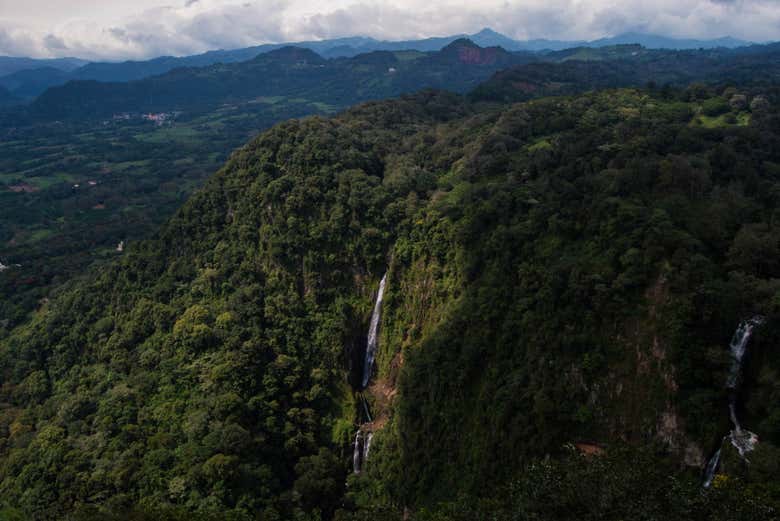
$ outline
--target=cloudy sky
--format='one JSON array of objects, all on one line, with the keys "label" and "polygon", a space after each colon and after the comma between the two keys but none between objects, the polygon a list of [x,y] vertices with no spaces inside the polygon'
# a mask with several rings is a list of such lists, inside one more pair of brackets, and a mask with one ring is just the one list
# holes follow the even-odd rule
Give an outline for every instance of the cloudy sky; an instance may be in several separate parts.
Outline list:
[{"label": "cloudy sky", "polygon": [[592,39],[628,31],[652,32],[671,36],[704,38],[728,35],[753,41],[780,40],[780,0],[400,0],[386,1],[364,0],[0,0],[0,55],[47,57],[76,56],[91,59],[111,59],[146,58],[163,54],[182,55],[220,48],[235,48],[271,42],[294,41],[360,35],[384,39],[404,39],[475,32],[487,26],[515,38]]}]

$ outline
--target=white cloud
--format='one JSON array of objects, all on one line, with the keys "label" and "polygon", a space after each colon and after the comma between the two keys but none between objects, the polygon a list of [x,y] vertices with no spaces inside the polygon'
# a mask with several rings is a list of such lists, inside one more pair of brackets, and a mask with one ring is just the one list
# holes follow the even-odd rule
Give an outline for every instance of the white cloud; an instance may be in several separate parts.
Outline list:
[{"label": "white cloud", "polygon": [[235,48],[263,43],[362,35],[385,39],[404,39],[472,32],[488,26],[515,38],[592,39],[628,31],[645,31],[680,37],[715,37],[729,35],[755,41],[780,39],[780,2],[772,0],[484,0],[477,2],[462,0],[398,0],[391,2],[372,0],[168,0],[101,1],[97,0],[0,0],[0,54],[42,56],[78,56],[93,59],[145,58],[164,54],[183,55],[219,48]]}]

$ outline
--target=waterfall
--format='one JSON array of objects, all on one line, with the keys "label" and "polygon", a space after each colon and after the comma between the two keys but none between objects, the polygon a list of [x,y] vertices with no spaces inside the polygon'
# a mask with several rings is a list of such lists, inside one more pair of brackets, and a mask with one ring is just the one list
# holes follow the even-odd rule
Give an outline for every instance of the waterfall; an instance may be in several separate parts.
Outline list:
[{"label": "waterfall", "polygon": [[361,470],[361,460],[362,456],[361,445],[361,436],[362,434],[360,430],[358,430],[355,437],[353,453],[353,471],[355,474],[359,474]]},{"label": "waterfall", "polygon": [[715,474],[720,462],[721,449],[719,448],[713,456],[708,462],[705,471],[705,477],[703,485],[704,488],[709,488],[714,480]]},{"label": "waterfall", "polygon": [[729,399],[729,416],[733,426],[737,431],[741,431],[741,426],[737,417],[736,410],[736,396],[733,392]]},{"label": "waterfall", "polygon": [[[756,434],[742,428],[737,413],[737,403],[742,380],[743,360],[750,339],[755,328],[763,324],[765,319],[761,316],[756,316],[740,323],[732,338],[730,345],[730,350],[732,357],[732,361],[726,386],[729,391],[729,418],[734,428],[724,437],[723,441],[727,439],[737,450],[740,456],[744,461],[749,463],[746,457],[747,453],[753,450],[758,442],[758,438]],[[721,451],[723,442],[721,446],[707,463],[703,485],[706,489],[711,485],[720,462]]]},{"label": "waterfall", "polygon": [[359,428],[355,436],[353,455],[353,471],[355,474],[359,474],[365,466],[368,460],[373,434],[372,432],[363,433]]},{"label": "waterfall", "polygon": [[372,375],[372,371],[376,353],[378,332],[381,314],[381,310],[387,275],[386,273],[381,280],[378,291],[371,319],[366,349],[362,383],[362,387],[366,388]]},{"label": "waterfall", "polygon": [[365,396],[361,392],[361,399],[363,406],[367,422],[372,422],[372,419]]},{"label": "waterfall", "polygon": [[760,316],[756,316],[740,324],[731,340],[730,349],[732,357],[732,363],[727,384],[727,388],[737,390],[740,384],[742,369],[742,364],[748,343],[756,326],[760,326],[763,322],[764,318]]},{"label": "waterfall", "polygon": [[[362,389],[366,388],[371,378],[378,342],[378,333],[383,299],[387,276],[386,272],[380,282],[371,318],[367,340],[362,378]],[[355,435],[353,451],[353,472],[359,475],[368,460],[373,434],[372,432],[363,432],[359,428]],[[366,397],[361,392],[360,397],[367,422],[371,424],[372,420]]]},{"label": "waterfall", "polygon": [[373,435],[372,431],[365,434],[364,442],[363,455],[362,462],[365,467],[366,462],[367,463],[369,455],[371,443],[372,441]]}]

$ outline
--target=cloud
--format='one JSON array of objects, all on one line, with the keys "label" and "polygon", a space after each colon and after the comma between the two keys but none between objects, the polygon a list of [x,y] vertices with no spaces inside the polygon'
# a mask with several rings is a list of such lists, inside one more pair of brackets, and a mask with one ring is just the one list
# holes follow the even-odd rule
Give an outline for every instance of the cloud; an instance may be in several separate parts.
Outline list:
[{"label": "cloud", "polygon": [[9,26],[0,21],[0,55],[25,55],[28,50],[36,48],[38,43],[36,35],[21,28]]},{"label": "cloud", "polygon": [[55,52],[67,50],[68,48],[63,39],[59,37],[52,34],[48,34],[44,36],[43,41],[44,46],[50,51]]},{"label": "cloud", "polygon": [[307,0],[178,0],[177,5],[170,5],[171,0],[119,0],[108,3],[95,0],[70,0],[68,11],[42,9],[44,0],[28,0],[22,3],[0,0],[0,54],[43,56],[74,55],[91,59],[140,59],[163,54],[184,55],[219,48],[234,48],[270,42],[295,41],[361,35],[384,39],[405,39],[474,32],[486,26],[515,38],[592,39],[628,31],[644,31],[679,37],[709,38],[728,35],[755,41],[780,40],[780,2],[772,0],[559,0],[433,0],[423,3],[418,0],[331,0],[327,2]]}]

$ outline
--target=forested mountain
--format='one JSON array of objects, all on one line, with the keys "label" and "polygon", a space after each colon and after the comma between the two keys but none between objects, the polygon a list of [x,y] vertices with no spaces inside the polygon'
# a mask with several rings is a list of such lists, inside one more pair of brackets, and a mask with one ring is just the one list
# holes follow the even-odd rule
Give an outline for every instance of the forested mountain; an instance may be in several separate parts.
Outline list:
[{"label": "forested mountain", "polygon": [[578,48],[552,53],[550,62],[530,63],[500,71],[494,77],[480,85],[473,93],[473,99],[512,101],[519,101],[542,95],[570,94],[592,89],[632,86],[645,86],[649,84],[660,86],[671,85],[683,86],[695,82],[714,84],[726,83],[774,85],[780,78],[780,47],[774,45],[746,48],[739,51],[680,51],[673,52],[645,49],[638,46],[627,45],[600,49]]},{"label": "forested mountain", "polygon": [[373,53],[343,60],[326,60],[306,49],[284,48],[245,63],[197,69],[181,69],[153,79],[125,84],[76,83],[53,91],[31,109],[14,109],[0,116],[0,263],[22,265],[0,275],[0,332],[23,320],[42,298],[46,298],[51,287],[85,270],[90,264],[116,257],[118,244],[149,236],[205,179],[220,167],[232,150],[279,121],[314,114],[334,114],[358,102],[436,86],[465,90],[507,65],[523,60],[499,49],[484,49],[462,40],[440,53]]},{"label": "forested mountain", "polygon": [[730,49],[747,46],[749,42],[726,37],[710,40],[677,39],[642,33],[627,33],[591,41],[564,41],[539,39],[522,41],[513,39],[486,28],[476,33],[427,38],[420,40],[382,41],[367,37],[348,37],[323,40],[259,45],[235,50],[215,50],[196,55],[176,57],[164,56],[142,61],[102,62],[87,63],[77,59],[47,60],[17,59],[0,57],[0,85],[7,88],[20,98],[31,99],[41,94],[49,87],[58,86],[70,81],[126,82],[163,74],[178,68],[205,67],[219,63],[226,64],[250,60],[261,54],[291,46],[309,49],[326,58],[352,57],[377,51],[409,51],[432,52],[438,51],[459,39],[469,39],[481,47],[501,47],[509,51],[522,52],[540,52],[540,58],[549,51],[559,51],[576,47],[597,48],[626,44],[635,44],[654,49]]},{"label": "forested mountain", "polygon": [[629,44],[638,44],[644,47],[654,49],[675,49],[679,50],[692,49],[715,49],[719,48],[730,49],[750,45],[750,42],[729,37],[724,37],[706,40],[685,38],[674,38],[651,34],[634,32],[627,32],[613,37],[603,38],[591,41],[585,45],[589,47],[600,47]]},{"label": "forested mountain", "polygon": [[37,59],[21,57],[0,56],[0,77],[15,73],[19,71],[37,69],[49,67],[64,71],[73,71],[83,66],[89,62],[75,58]]},{"label": "forested mountain", "polygon": [[[540,54],[525,52],[511,53],[500,47],[482,48],[470,40],[462,39],[453,42],[440,51],[431,53],[378,51],[349,58],[327,59],[305,48],[286,47],[262,54],[250,61],[197,68],[180,68],[160,76],[124,83],[74,82],[48,90],[31,105],[27,113],[32,119],[104,118],[120,112],[198,111],[211,110],[223,104],[245,103],[259,97],[289,96],[340,106],[358,101],[388,97],[424,88],[444,88],[457,92],[467,92],[497,71],[510,68],[505,74],[517,76],[519,80],[513,83],[499,79],[501,85],[520,85],[516,90],[536,89],[539,82],[549,82],[548,94],[581,92],[590,88],[641,86],[647,83],[685,85],[693,81],[715,82],[728,81],[775,81],[780,71],[780,52],[775,45],[749,47],[736,50],[723,49],[686,51],[653,50],[636,45],[622,45],[595,48],[581,47]],[[595,66],[589,62],[609,62]],[[559,65],[571,61],[574,65]]]},{"label": "forested mountain", "polygon": [[283,48],[243,63],[177,70],[148,80],[119,84],[76,82],[50,91],[31,107],[0,112],[0,263],[22,265],[0,276],[0,331],[22,322],[55,285],[115,255],[120,244],[150,235],[227,157],[231,151],[261,131],[282,120],[314,114],[331,115],[357,102],[435,87],[464,92],[499,71],[468,95],[475,102],[520,101],[543,96],[580,93],[590,89],[669,84],[683,86],[698,79],[708,84],[770,84],[777,78],[779,52],[777,45],[748,47],[733,51],[658,51],[630,45],[594,49],[580,48],[546,54],[542,63],[537,55],[508,53],[500,48],[483,48],[461,39],[437,53],[375,52],[350,58],[326,59],[307,49]]},{"label": "forested mountain", "polygon": [[0,86],[0,107],[8,105],[13,105],[19,100],[6,89]]},{"label": "forested mountain", "polygon": [[51,86],[57,85],[61,85],[73,78],[73,74],[53,67],[41,67],[43,68],[27,69],[18,71],[0,78],[0,86],[12,92],[19,98],[20,102],[25,99],[31,100],[38,96]]},{"label": "forested mountain", "polygon": [[[514,103],[495,97],[430,92],[359,106],[331,119],[317,117],[281,123],[244,146],[153,238],[130,245],[119,261],[65,284],[24,323],[0,340],[0,497],[9,510],[37,519],[114,519],[134,510],[142,518],[289,519],[630,519],[774,519],[780,502],[779,358],[774,348],[780,339],[780,237],[777,211],[780,193],[780,100],[773,86],[683,88],[614,90]],[[263,65],[307,83],[306,73],[341,85],[326,61],[308,52],[290,49]],[[740,322],[759,315],[738,395],[729,388],[729,344]],[[734,414],[761,439],[745,462],[723,437],[729,430],[728,404],[734,395]],[[722,453],[713,487],[701,490],[701,472],[718,447]],[[370,323],[379,327],[375,363],[364,364]],[[499,75],[489,92],[511,92],[519,87],[514,76]],[[365,56],[367,70],[386,69],[392,53]],[[461,49],[483,66],[503,55]]]},{"label": "forested mountain", "polygon": [[288,47],[262,54],[252,60],[235,64],[220,64],[203,68],[178,69],[164,75],[134,82],[122,83],[75,82],[48,90],[30,106],[29,113],[33,119],[104,118],[120,112],[200,111],[211,110],[225,104],[249,102],[258,98],[280,96],[312,100],[338,106],[348,105],[354,102],[387,97],[424,88],[447,88],[458,93],[470,90],[493,73],[509,66],[529,62],[532,56],[511,54],[500,48],[481,48],[468,40],[457,40],[435,54],[376,52],[350,58],[326,60],[311,50]]}]

